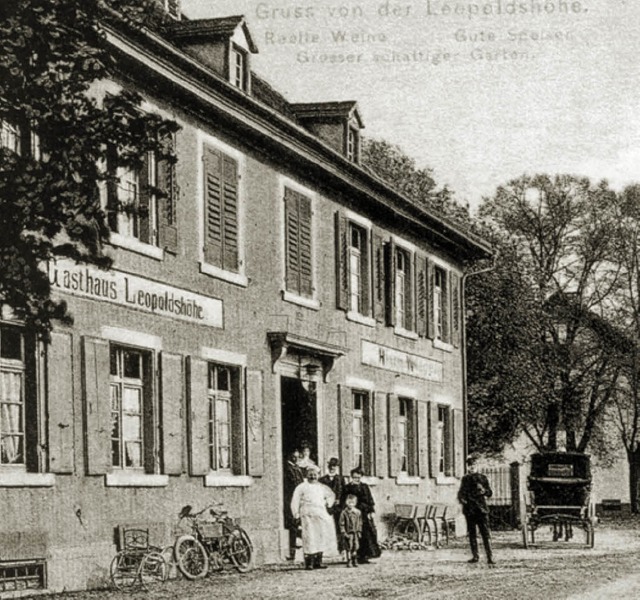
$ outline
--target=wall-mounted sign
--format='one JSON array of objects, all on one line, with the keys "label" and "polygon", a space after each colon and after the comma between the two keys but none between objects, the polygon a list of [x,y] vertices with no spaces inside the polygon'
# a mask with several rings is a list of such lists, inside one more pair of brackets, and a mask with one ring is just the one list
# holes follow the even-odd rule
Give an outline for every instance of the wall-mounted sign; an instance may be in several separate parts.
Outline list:
[{"label": "wall-mounted sign", "polygon": [[49,279],[53,290],[73,295],[111,303],[162,316],[219,328],[223,327],[223,304],[221,300],[160,283],[144,278],[115,270],[103,271],[95,268],[65,260],[59,260],[50,263],[48,267]]},{"label": "wall-mounted sign", "polygon": [[443,366],[440,362],[363,340],[362,343],[362,363],[374,367],[412,376],[430,381],[443,382]]}]

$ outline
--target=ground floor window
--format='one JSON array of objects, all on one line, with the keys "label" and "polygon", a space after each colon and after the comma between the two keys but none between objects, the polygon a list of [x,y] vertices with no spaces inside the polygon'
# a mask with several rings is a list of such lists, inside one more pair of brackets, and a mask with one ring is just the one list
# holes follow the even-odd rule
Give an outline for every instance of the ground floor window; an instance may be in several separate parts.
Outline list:
[{"label": "ground floor window", "polygon": [[452,431],[451,411],[448,406],[438,406],[437,441],[439,455],[438,462],[438,474],[448,476],[453,475]]},{"label": "ground floor window", "polygon": [[373,469],[371,451],[373,438],[371,412],[371,397],[369,392],[357,390],[352,390],[353,408],[353,440],[352,444],[353,450],[353,466],[361,468],[364,473],[372,473]]},{"label": "ground floor window", "polygon": [[26,466],[25,433],[25,352],[24,335],[20,328],[7,325],[0,325],[0,465],[9,465]]},{"label": "ground floor window", "polygon": [[416,434],[417,428],[416,419],[415,400],[408,398],[401,397],[397,399],[399,403],[398,424],[399,451],[400,465],[400,471],[410,476],[416,475],[417,466],[417,453]]}]

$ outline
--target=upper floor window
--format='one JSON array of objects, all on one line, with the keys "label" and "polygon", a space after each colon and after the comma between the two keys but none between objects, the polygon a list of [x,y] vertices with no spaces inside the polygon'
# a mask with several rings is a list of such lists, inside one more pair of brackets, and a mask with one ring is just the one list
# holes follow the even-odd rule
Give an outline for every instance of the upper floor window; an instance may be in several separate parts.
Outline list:
[{"label": "upper floor window", "polygon": [[413,331],[414,327],[413,320],[413,283],[411,259],[411,253],[401,248],[396,248],[395,259],[395,322],[397,326],[409,331]]},{"label": "upper floor window", "polygon": [[32,128],[28,127],[22,128],[16,124],[6,120],[0,120],[0,148],[4,148],[18,154],[30,155],[34,160],[41,160],[41,154],[40,139],[38,135]]},{"label": "upper floor window", "polygon": [[447,280],[447,271],[437,266],[434,273],[433,300],[433,310],[435,330],[435,338],[446,342],[450,342],[449,305],[449,300]]},{"label": "upper floor window", "polygon": [[24,336],[19,328],[2,325],[0,329],[0,465],[26,466],[25,440],[25,357]]},{"label": "upper floor window", "polygon": [[248,79],[247,58],[246,52],[234,45],[232,45],[231,52],[231,83],[236,87],[244,91],[247,90]]},{"label": "upper floor window", "polygon": [[206,263],[223,270],[237,273],[240,267],[239,250],[239,182],[238,163],[234,158],[211,146],[205,146],[203,159],[204,170],[204,258]]},{"label": "upper floor window", "polygon": [[311,199],[302,194],[285,186],[284,198],[285,212],[285,290],[304,298],[312,298],[314,290],[313,283],[313,254],[312,207]]},{"label": "upper floor window", "polygon": [[0,147],[14,152],[19,154],[21,150],[21,141],[20,129],[17,125],[5,120],[0,120]]},{"label": "upper floor window", "polygon": [[146,250],[157,253],[159,248],[175,253],[177,249],[177,200],[178,192],[174,154],[175,138],[174,134],[168,134],[159,140],[161,149],[143,152],[136,164],[119,165],[118,149],[112,145],[107,150],[107,160],[106,167],[109,177],[106,189],[106,204],[109,226],[113,234],[114,243],[128,247],[134,246],[139,242],[156,248]]}]

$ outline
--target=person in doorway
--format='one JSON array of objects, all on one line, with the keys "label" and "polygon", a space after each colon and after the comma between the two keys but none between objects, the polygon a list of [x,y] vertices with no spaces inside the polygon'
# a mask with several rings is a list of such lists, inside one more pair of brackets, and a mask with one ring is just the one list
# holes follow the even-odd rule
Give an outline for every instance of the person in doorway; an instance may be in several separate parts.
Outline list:
[{"label": "person in doorway", "polygon": [[346,498],[350,495],[354,495],[357,500],[357,505],[362,515],[362,533],[358,553],[358,562],[361,564],[366,564],[370,562],[369,558],[376,558],[380,556],[380,550],[377,540],[377,534],[374,517],[375,517],[375,503],[369,487],[366,483],[362,482],[363,473],[360,468],[356,468],[351,471],[351,481],[343,487],[342,498],[342,505],[346,507]]},{"label": "person in doorway", "polygon": [[330,514],[333,516],[335,524],[338,543],[338,551],[342,553],[342,538],[340,535],[339,521],[340,517],[340,504],[342,497],[342,490],[343,484],[342,477],[339,470],[340,464],[337,458],[333,457],[328,460],[328,473],[319,478],[320,483],[324,484],[332,490],[336,499],[334,505],[328,509]]},{"label": "person in doorway", "polygon": [[301,456],[298,462],[299,467],[304,471],[302,472],[306,475],[307,469],[312,466],[317,468],[316,464],[311,458],[311,445],[304,441],[301,445]]},{"label": "person in doorway", "polygon": [[358,567],[357,556],[360,543],[360,539],[362,534],[362,518],[361,511],[356,507],[357,501],[356,496],[350,494],[346,498],[346,505],[340,514],[339,523],[340,534],[346,557],[347,567]]},{"label": "person in doorway", "polygon": [[477,530],[480,531],[487,559],[488,564],[495,565],[492,549],[489,522],[489,511],[486,500],[493,495],[486,475],[476,472],[477,455],[471,454],[467,459],[467,473],[463,476],[458,494],[458,500],[461,504],[466,521],[472,557],[468,562],[476,564],[479,560]]},{"label": "person in doorway", "polygon": [[288,454],[284,467],[284,523],[289,535],[289,551],[288,560],[294,561],[295,557],[298,533],[298,525],[291,511],[291,502],[294,492],[298,485],[304,481],[304,475],[302,470],[298,465],[300,454],[296,449]]},{"label": "person in doorway", "polygon": [[312,466],[307,469],[307,480],[298,485],[295,490],[291,502],[291,510],[294,517],[300,521],[302,532],[302,544],[306,570],[327,568],[323,563],[323,555],[330,553],[336,553],[336,536],[333,518],[329,514],[327,508],[334,505],[335,497],[332,491],[326,486],[318,481],[319,477],[319,467]]}]

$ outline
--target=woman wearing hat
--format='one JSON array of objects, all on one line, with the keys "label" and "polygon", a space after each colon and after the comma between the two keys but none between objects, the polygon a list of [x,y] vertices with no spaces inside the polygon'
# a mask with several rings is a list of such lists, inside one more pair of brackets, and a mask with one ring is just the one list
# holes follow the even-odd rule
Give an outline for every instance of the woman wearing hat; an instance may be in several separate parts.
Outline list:
[{"label": "woman wearing hat", "polygon": [[294,492],[291,504],[291,508],[294,518],[300,520],[302,532],[302,543],[306,569],[319,568],[326,568],[322,563],[323,554],[336,552],[336,533],[333,519],[326,509],[333,506],[335,502],[335,495],[329,488],[318,481],[319,475],[319,468],[311,465],[307,470],[307,480],[297,486]]},{"label": "woman wearing hat", "polygon": [[339,552],[342,552],[342,540],[339,531],[339,521],[341,512],[340,507],[340,503],[342,496],[343,481],[339,471],[340,462],[337,458],[333,457],[328,460],[328,473],[321,477],[318,481],[331,489],[335,495],[336,499],[334,505],[328,508],[329,513],[334,517]]}]

